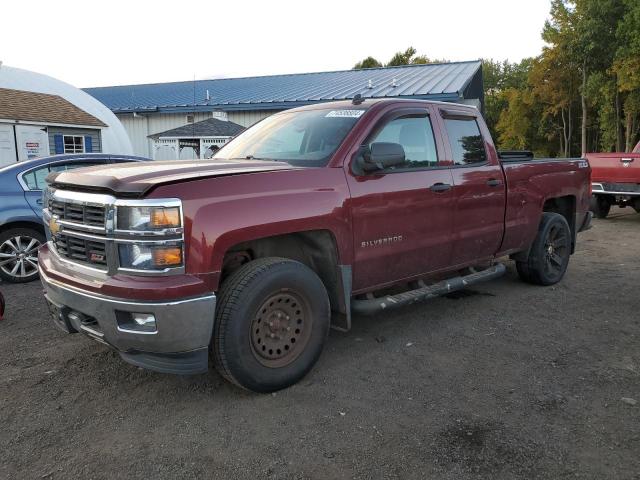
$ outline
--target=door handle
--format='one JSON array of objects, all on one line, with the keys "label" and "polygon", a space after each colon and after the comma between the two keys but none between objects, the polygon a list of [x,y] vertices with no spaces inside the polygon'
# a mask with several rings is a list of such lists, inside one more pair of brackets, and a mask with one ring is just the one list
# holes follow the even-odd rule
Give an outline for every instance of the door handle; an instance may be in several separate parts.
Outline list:
[{"label": "door handle", "polygon": [[429,188],[432,192],[439,193],[447,191],[451,189],[453,187],[449,184],[439,182],[434,184],[430,187]]},{"label": "door handle", "polygon": [[42,198],[41,200],[40,198],[36,200],[36,202],[38,205],[42,205],[43,203]]},{"label": "door handle", "polygon": [[485,183],[489,186],[492,187],[496,187],[501,185],[502,183],[502,181],[497,179],[490,179]]}]

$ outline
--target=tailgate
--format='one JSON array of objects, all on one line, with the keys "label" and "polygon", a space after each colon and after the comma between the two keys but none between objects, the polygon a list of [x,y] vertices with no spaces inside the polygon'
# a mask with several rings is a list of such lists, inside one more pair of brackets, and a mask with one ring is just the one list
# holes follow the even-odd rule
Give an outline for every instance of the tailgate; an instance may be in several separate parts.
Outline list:
[{"label": "tailgate", "polygon": [[586,156],[590,164],[592,171],[592,181],[597,182],[628,183],[640,183],[640,154],[636,153],[606,153],[604,154],[587,154]]}]

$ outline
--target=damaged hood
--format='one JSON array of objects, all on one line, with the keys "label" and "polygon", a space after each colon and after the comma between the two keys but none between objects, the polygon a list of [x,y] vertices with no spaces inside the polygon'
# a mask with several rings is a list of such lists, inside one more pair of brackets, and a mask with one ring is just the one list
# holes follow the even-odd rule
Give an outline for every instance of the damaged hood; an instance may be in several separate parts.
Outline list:
[{"label": "damaged hood", "polygon": [[47,182],[57,188],[67,188],[79,190],[87,190],[106,191],[122,196],[139,197],[158,185],[215,177],[255,173],[279,170],[290,170],[296,168],[286,163],[273,161],[245,160],[221,160],[150,161],[130,163],[108,164],[74,170],[51,173],[47,178]]}]

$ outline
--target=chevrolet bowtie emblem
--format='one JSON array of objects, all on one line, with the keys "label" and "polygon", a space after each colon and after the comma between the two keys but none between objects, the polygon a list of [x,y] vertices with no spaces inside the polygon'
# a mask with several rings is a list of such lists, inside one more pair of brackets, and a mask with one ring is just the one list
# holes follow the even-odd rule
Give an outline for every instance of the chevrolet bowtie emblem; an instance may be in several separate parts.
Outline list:
[{"label": "chevrolet bowtie emblem", "polygon": [[55,216],[50,219],[49,224],[49,228],[52,235],[56,235],[61,229],[62,227],[58,224],[57,219]]}]

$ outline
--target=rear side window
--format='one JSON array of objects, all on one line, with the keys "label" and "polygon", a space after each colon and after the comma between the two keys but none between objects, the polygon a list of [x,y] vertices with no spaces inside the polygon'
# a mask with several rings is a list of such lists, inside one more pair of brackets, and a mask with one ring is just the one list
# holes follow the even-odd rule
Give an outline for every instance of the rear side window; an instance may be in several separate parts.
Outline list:
[{"label": "rear side window", "polygon": [[481,134],[476,119],[470,118],[468,119],[445,119],[445,125],[452,151],[452,159],[455,165],[466,165],[486,162],[487,158],[483,138]]},{"label": "rear side window", "polygon": [[427,115],[411,115],[394,119],[385,125],[369,143],[383,142],[398,143],[403,147],[405,154],[405,164],[396,168],[403,169],[413,169],[433,167],[438,166],[438,161],[434,137],[430,119]]},{"label": "rear side window", "polygon": [[27,186],[28,190],[43,190],[46,186],[45,179],[49,173],[54,172],[69,170],[97,165],[102,163],[90,162],[74,162],[72,163],[47,165],[33,170],[27,173],[22,175],[23,182]]}]

